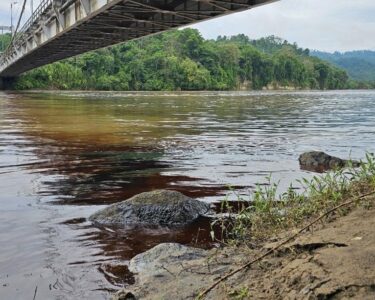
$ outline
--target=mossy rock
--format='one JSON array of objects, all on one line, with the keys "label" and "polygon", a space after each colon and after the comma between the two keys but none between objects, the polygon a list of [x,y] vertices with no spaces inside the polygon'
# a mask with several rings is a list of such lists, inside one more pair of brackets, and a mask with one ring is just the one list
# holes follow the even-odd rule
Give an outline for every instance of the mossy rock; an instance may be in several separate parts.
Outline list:
[{"label": "mossy rock", "polygon": [[160,225],[183,225],[191,223],[200,216],[206,214],[210,209],[209,204],[188,197],[177,191],[163,190],[154,190],[156,191],[146,192],[136,195],[129,199],[112,205],[93,214],[89,219],[93,222],[108,225],[112,224],[123,225],[129,224]]}]

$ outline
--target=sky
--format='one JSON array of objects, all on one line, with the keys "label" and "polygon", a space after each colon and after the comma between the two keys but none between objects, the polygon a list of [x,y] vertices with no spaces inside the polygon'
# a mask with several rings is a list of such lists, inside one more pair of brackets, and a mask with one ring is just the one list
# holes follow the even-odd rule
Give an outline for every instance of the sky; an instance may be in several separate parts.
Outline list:
[{"label": "sky", "polygon": [[252,38],[258,38],[271,35],[279,36],[291,42],[297,42],[301,47],[332,52],[368,49],[375,50],[375,0],[280,0],[280,1],[259,7],[240,13],[209,21],[193,26],[201,31],[205,38],[215,38],[219,35],[230,35],[243,33]]},{"label": "sky", "polygon": [[[280,1],[252,9],[244,12],[233,14],[197,24],[190,27],[199,29],[205,38],[215,38],[219,35],[232,35],[243,33],[254,39],[271,35],[276,35],[291,42],[295,42],[301,47],[331,52],[369,49],[375,51],[375,0],[280,0]],[[10,6],[11,0],[0,0],[0,25],[10,25]],[[18,0],[15,11],[19,13],[22,0]],[[30,15],[30,6],[27,4],[26,16]],[[36,7],[40,0],[34,0],[34,7]]]}]

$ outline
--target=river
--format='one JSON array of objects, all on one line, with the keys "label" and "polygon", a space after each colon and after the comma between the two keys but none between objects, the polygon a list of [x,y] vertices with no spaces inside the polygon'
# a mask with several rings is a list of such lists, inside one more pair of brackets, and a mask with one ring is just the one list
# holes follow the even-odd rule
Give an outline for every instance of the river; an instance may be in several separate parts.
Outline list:
[{"label": "river", "polygon": [[257,183],[264,184],[269,174],[283,189],[296,179],[312,174],[299,169],[298,155],[307,150],[322,150],[341,157],[363,158],[366,151],[375,151],[375,91],[333,91],[328,92],[221,92],[173,93],[108,93],[86,92],[0,93],[0,299],[34,299],[69,299],[108,299],[110,293],[133,281],[125,266],[130,258],[162,241],[176,241],[188,244],[208,245],[208,235],[197,238],[199,223],[184,229],[137,229],[96,227],[86,220],[89,215],[106,205],[126,199],[138,193],[159,188],[175,189],[195,198],[210,202],[221,201],[229,192],[229,199],[236,197],[228,191],[233,188],[246,199]]}]

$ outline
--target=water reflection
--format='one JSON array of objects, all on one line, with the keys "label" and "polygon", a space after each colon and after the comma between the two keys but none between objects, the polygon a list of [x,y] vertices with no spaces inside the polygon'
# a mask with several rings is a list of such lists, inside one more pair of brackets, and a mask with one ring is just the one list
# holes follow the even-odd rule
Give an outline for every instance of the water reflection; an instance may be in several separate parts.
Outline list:
[{"label": "water reflection", "polygon": [[[35,142],[35,148],[32,152],[41,159],[49,159],[40,162],[18,166],[34,170],[47,176],[39,193],[44,196],[54,196],[56,203],[95,204],[113,203],[130,197],[138,193],[158,188],[172,188],[195,197],[222,195],[227,186],[214,183],[198,184],[196,188],[191,188],[193,182],[205,180],[195,176],[168,174],[174,168],[174,164],[168,158],[168,153],[177,151],[177,146],[167,140],[178,135],[201,135],[201,129],[187,121],[195,103],[179,106],[175,103],[162,103],[164,98],[157,97],[140,101],[134,98],[109,101],[98,99],[68,99],[49,96],[40,100],[41,95],[32,95],[32,97],[19,99],[13,104],[18,117],[22,117],[26,124],[23,127],[29,138]],[[44,147],[38,147],[42,141]],[[174,98],[172,102],[181,101]],[[185,148],[178,151],[186,152]]]},{"label": "water reflection", "polygon": [[156,94],[142,93],[132,94],[90,93],[0,94],[0,283],[5,284],[0,291],[0,299],[23,299],[33,294],[36,284],[40,298],[77,299],[81,298],[104,299],[108,297],[108,292],[132,281],[126,265],[129,258],[163,241],[174,241],[206,247],[210,246],[208,220],[203,220],[184,228],[126,228],[94,227],[85,219],[102,205],[121,201],[138,193],[159,188],[174,189],[205,201],[217,201],[223,198],[230,187],[237,189],[246,198],[256,183],[264,183],[264,177],[270,174],[286,188],[293,179],[310,174],[299,169],[297,158],[302,151],[321,150],[337,156],[347,157],[350,150],[353,159],[361,158],[366,150],[373,150],[375,117],[375,92],[347,92],[253,93],[226,93]]}]

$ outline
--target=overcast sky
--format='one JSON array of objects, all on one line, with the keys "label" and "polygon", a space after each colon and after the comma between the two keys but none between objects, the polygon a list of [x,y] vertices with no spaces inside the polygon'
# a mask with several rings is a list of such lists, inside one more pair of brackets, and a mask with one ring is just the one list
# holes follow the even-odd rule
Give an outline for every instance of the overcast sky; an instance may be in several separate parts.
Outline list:
[{"label": "overcast sky", "polygon": [[[302,47],[327,51],[342,51],[362,49],[368,49],[375,50],[375,0],[283,0],[240,13],[238,13],[204,22],[193,26],[201,31],[205,38],[215,38],[219,35],[231,35],[243,33],[252,38],[257,38],[272,35],[281,37],[291,42],[296,42]],[[0,0],[0,25],[10,25],[10,0]],[[22,0],[18,0],[19,4],[15,6],[19,13]],[[34,0],[34,8],[41,1]],[[31,13],[28,5],[27,14]]]},{"label": "overcast sky", "polygon": [[214,38],[218,35],[231,35],[239,33],[243,33],[253,38],[257,38],[269,35],[275,35],[286,39],[291,42],[297,42],[300,46],[308,48],[329,51],[344,51],[358,49],[368,49],[375,50],[375,0],[283,0],[259,7],[240,13],[216,19],[193,26],[199,29],[205,37]]}]

